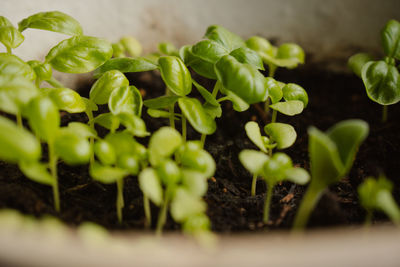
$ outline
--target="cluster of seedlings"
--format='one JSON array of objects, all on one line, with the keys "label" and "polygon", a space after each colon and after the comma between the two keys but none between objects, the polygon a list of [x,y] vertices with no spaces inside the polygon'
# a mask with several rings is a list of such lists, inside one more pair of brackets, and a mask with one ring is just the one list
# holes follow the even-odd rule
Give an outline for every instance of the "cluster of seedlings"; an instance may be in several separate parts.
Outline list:
[{"label": "cluster of seedlings", "polygon": [[[268,222],[270,203],[274,186],[284,180],[303,185],[311,181],[295,220],[294,229],[305,228],[309,216],[325,189],[342,178],[349,172],[359,147],[368,134],[368,124],[360,119],[340,122],[324,133],[313,127],[309,128],[309,150],[311,165],[310,173],[294,164],[289,156],[280,151],[293,145],[297,136],[294,126],[276,121],[278,113],[288,116],[299,115],[308,104],[308,94],[300,85],[278,81],[273,77],[277,67],[294,68],[305,61],[305,53],[299,45],[288,43],[276,47],[263,38],[255,36],[245,40],[220,26],[210,26],[200,42],[177,49],[170,43],[160,43],[158,53],[141,56],[141,46],[133,37],[125,37],[113,45],[106,40],[84,35],[80,24],[73,18],[63,13],[55,11],[35,14],[21,21],[16,29],[5,17],[0,17],[0,41],[7,49],[7,53],[0,53],[0,110],[4,113],[0,118],[0,159],[17,165],[28,179],[53,187],[54,209],[60,211],[57,166],[61,160],[69,165],[87,165],[92,179],[105,184],[117,184],[116,209],[118,221],[123,221],[124,193],[124,178],[137,177],[142,194],[147,226],[151,228],[151,203],[159,207],[157,218],[156,232],[161,234],[168,211],[174,220],[182,225],[184,232],[198,237],[210,232],[210,221],[206,214],[207,205],[203,198],[207,191],[207,180],[214,175],[216,165],[211,155],[203,149],[206,138],[217,130],[216,119],[223,117],[221,102],[230,101],[236,112],[246,111],[252,104],[263,103],[270,122],[264,128],[266,136],[262,135],[258,123],[251,121],[246,124],[245,130],[249,138],[259,150],[245,149],[238,156],[244,167],[253,175],[251,194],[255,196],[257,179],[263,178],[267,185],[263,222]],[[400,58],[400,23],[391,20],[384,30],[383,35],[386,57],[384,61],[368,62],[369,57],[363,54],[352,58],[349,63],[363,79],[370,97],[385,107],[400,100],[400,78],[395,64]],[[52,48],[42,62],[34,60],[25,62],[11,52],[24,41],[23,30],[38,29],[61,33],[71,36]],[[369,177],[359,189],[361,202],[370,215],[375,209],[383,210],[395,222],[400,223],[400,212],[391,195],[391,184],[383,176],[376,180]],[[165,95],[143,101],[139,90],[129,82],[124,73],[149,71],[158,69],[165,84]],[[52,74],[52,69],[66,73],[85,73],[94,71],[95,82],[91,88],[89,98],[84,98],[55,79]],[[163,127],[152,133],[148,132],[142,117],[143,105],[151,118],[169,118],[169,127]],[[87,123],[71,122],[65,127],[60,127],[60,111],[71,113],[84,113],[89,118]],[[213,80],[215,85],[210,91],[192,78],[189,67],[199,76]],[[198,134],[198,140],[187,140],[188,123]],[[107,105],[107,113],[98,113],[99,105]],[[104,127],[106,134],[98,135],[96,127]],[[191,96],[192,89],[197,90],[202,99]],[[148,144],[141,142],[145,136],[149,139]],[[269,74],[266,78],[263,74],[266,66]],[[47,153],[43,155],[43,147]]]}]

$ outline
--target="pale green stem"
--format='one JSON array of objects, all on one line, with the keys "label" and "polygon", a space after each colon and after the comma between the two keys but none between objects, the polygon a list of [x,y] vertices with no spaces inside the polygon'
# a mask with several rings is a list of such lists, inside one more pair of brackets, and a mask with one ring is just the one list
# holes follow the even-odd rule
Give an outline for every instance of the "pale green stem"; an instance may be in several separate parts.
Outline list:
[{"label": "pale green stem", "polygon": [[296,231],[301,231],[305,228],[309,218],[316,204],[320,198],[324,190],[324,189],[315,188],[309,187],[301,202],[300,208],[298,209],[296,217],[293,226],[293,230]]},{"label": "pale green stem", "polygon": [[22,117],[20,112],[17,112],[16,116],[17,124],[20,128],[23,128],[23,124]]},{"label": "pale green stem", "polygon": [[48,144],[49,152],[49,165],[51,174],[53,178],[53,184],[52,184],[54,203],[54,207],[57,212],[60,212],[60,204],[59,191],[58,184],[57,165],[58,157],[56,156],[53,145],[50,141]]},{"label": "pale green stem", "polygon": [[274,187],[272,183],[268,183],[267,186],[267,191],[265,199],[264,209],[263,220],[264,223],[268,223],[269,219],[269,215],[271,202],[273,191],[273,187]]},{"label": "pale green stem", "polygon": [[205,142],[207,135],[206,134],[202,134],[201,137],[200,141],[202,149],[203,147],[204,149]]},{"label": "pale green stem", "polygon": [[35,84],[37,88],[40,88],[40,85],[41,81],[38,77],[35,81]]},{"label": "pale green stem", "polygon": [[[86,114],[88,117],[88,123],[90,128],[94,130],[95,129],[93,119],[94,119],[93,114],[94,113],[90,110],[88,110],[87,109]],[[93,164],[95,159],[94,150],[94,139],[95,138],[91,137],[89,139],[91,150],[90,164]]]},{"label": "pale green stem", "polygon": [[151,226],[151,212],[149,198],[144,194],[143,196],[144,210],[146,220],[145,222],[145,226],[146,228],[150,228]]},{"label": "pale green stem", "polygon": [[255,196],[256,194],[256,188],[258,176],[257,174],[254,174],[252,180],[251,192],[251,196]]},{"label": "pale green stem", "polygon": [[277,66],[272,64],[268,64],[269,68],[269,77],[273,78],[275,74],[277,67]]},{"label": "pale green stem", "polygon": [[385,123],[387,121],[388,117],[388,105],[383,105],[382,118],[382,122]]},{"label": "pale green stem", "polygon": [[270,104],[270,98],[268,97],[266,101],[264,103],[264,110],[267,116],[269,115],[270,111],[270,106],[269,108]]},{"label": "pale green stem", "polygon": [[111,133],[115,133],[115,132],[118,127],[118,122],[115,117],[112,117],[111,122],[111,126],[110,131]]},{"label": "pale green stem", "polygon": [[166,221],[167,216],[167,212],[169,203],[169,196],[170,194],[168,186],[165,193],[165,198],[163,202],[162,206],[159,213],[158,222],[157,220],[156,234],[157,236],[161,236],[164,225]]},{"label": "pale green stem", "polygon": [[12,54],[12,50],[10,46],[9,48],[7,45],[6,49],[7,47],[7,52],[8,54]]},{"label": "pale green stem", "polygon": [[278,111],[274,110],[273,109],[271,122],[274,123],[276,122],[277,116],[277,112]]},{"label": "pale green stem", "polygon": [[63,84],[53,77],[51,77],[50,80],[46,80],[50,85],[56,88],[63,88],[64,86]]},{"label": "pale green stem", "polygon": [[186,142],[187,136],[187,126],[186,119],[183,113],[182,114],[181,122],[182,124],[182,137],[184,141],[185,142]]},{"label": "pale green stem", "polygon": [[122,211],[124,206],[123,187],[123,182],[124,184],[123,177],[122,179],[118,179],[116,183],[117,183],[117,196],[116,203],[118,222],[121,223],[122,223],[123,215]]},{"label": "pale green stem", "polygon": [[216,98],[219,91],[220,82],[218,81],[217,81],[213,89],[212,94],[213,97]]},{"label": "pale green stem", "polygon": [[217,98],[217,102],[221,102],[224,101],[229,100],[231,99],[227,96],[223,97],[222,97],[218,99]]},{"label": "pale green stem", "polygon": [[174,105],[170,105],[172,106],[169,106],[169,117],[170,127],[174,128],[175,130],[175,124],[174,109]]}]

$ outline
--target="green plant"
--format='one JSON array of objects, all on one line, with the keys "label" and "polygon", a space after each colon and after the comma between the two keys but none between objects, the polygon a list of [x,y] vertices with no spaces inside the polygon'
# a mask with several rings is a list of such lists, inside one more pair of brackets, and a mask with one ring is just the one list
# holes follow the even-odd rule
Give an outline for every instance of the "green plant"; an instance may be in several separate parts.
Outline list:
[{"label": "green plant", "polygon": [[309,150],[311,169],[311,181],[306,193],[304,196],[294,222],[293,229],[300,230],[304,228],[313,209],[323,193],[328,186],[338,182],[349,172],[355,158],[358,148],[368,135],[369,127],[367,123],[361,120],[347,120],[338,123],[324,133],[314,127],[310,127],[308,131],[309,137]]},{"label": "green plant", "polygon": [[172,217],[175,221],[183,224],[184,231],[193,235],[201,235],[209,231],[210,223],[208,218],[205,214],[206,208],[206,204],[202,198],[207,190],[207,179],[211,177],[215,171],[215,162],[209,153],[202,149],[199,141],[192,141],[184,142],[183,138],[175,129],[168,127],[162,127],[153,134],[150,139],[148,149],[149,162],[151,166],[144,169],[139,175],[139,184],[144,196],[148,197],[155,205],[160,206],[160,210],[156,230],[157,234],[161,234],[166,218],[169,206]]},{"label": "green plant", "polygon": [[400,60],[400,23],[395,20],[390,20],[381,31],[382,45],[385,56],[383,60],[373,61],[373,57],[364,53],[358,53],[349,58],[348,64],[355,74],[362,78],[368,97],[373,101],[383,106],[382,120],[384,123],[387,119],[388,105],[397,104],[400,100],[400,80],[398,66],[396,68],[396,61]]},{"label": "green plant", "polygon": [[393,198],[392,193],[393,185],[385,176],[381,175],[377,180],[373,177],[369,177],[358,187],[358,191],[360,202],[367,212],[366,225],[370,225],[372,219],[373,213],[375,210],[384,212],[396,225],[400,226],[400,209]]}]

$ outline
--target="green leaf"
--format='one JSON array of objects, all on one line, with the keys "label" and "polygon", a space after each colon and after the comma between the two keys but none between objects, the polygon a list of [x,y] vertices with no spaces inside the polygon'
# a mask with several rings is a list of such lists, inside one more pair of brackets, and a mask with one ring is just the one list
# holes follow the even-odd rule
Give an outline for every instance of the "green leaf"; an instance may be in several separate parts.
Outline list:
[{"label": "green leaf", "polygon": [[268,91],[266,88],[266,82],[264,77],[254,66],[238,62],[234,57],[228,55],[221,58],[215,65],[215,71],[217,75],[218,79],[226,90],[231,91],[245,101],[246,103],[251,104],[265,101],[268,96]]},{"label": "green leaf", "polygon": [[81,26],[77,20],[66,14],[58,11],[53,11],[49,12],[43,12],[37,13],[25,19],[18,23],[20,33],[21,32],[28,28],[32,28],[50,31],[61,33],[69,35],[81,35],[83,32]]},{"label": "green leaf", "polygon": [[310,175],[309,174],[305,169],[297,167],[298,168],[294,168],[288,169],[285,171],[286,179],[292,182],[300,185],[304,185],[308,183],[310,179]]},{"label": "green leaf", "polygon": [[173,95],[169,96],[165,95],[164,96],[158,97],[143,101],[143,104],[147,107],[153,109],[160,109],[168,107],[175,104],[178,100],[181,97],[179,96]]},{"label": "green leaf", "polygon": [[290,65],[287,65],[288,68],[292,68],[297,67],[298,64],[303,64],[305,60],[305,54],[303,50],[299,45],[292,43],[286,43],[284,44],[283,44],[278,48],[276,58],[279,59],[287,60],[289,64]]},{"label": "green leaf", "polygon": [[213,175],[214,175],[216,166],[215,162],[212,156],[206,151],[202,149],[197,147],[196,145],[192,145],[193,142],[186,142],[181,152],[180,156],[182,166],[191,169],[201,172],[207,179]]},{"label": "green leaf", "polygon": [[96,156],[100,161],[102,164],[107,165],[111,165],[115,163],[117,158],[116,153],[112,145],[108,142],[104,140],[98,140],[94,145],[94,152]]},{"label": "green leaf", "polygon": [[106,72],[95,82],[91,88],[90,93],[90,98],[94,103],[99,104],[104,104],[108,103],[109,98],[112,92],[116,89],[121,87],[125,87],[129,86],[129,81],[121,71],[115,70],[111,70]]},{"label": "green leaf", "polygon": [[48,172],[47,167],[46,165],[36,161],[22,161],[18,164],[20,169],[26,177],[38,183],[51,186],[54,182],[54,180],[50,173]]},{"label": "green leaf", "polygon": [[110,70],[119,70],[119,71],[124,73],[131,72],[142,72],[157,69],[158,66],[156,64],[149,60],[144,58],[112,58],[107,61],[97,69],[94,73],[94,77],[97,78],[101,76],[104,73]]},{"label": "green leaf", "polygon": [[139,117],[135,115],[126,113],[119,113],[118,116],[120,123],[125,126],[127,131],[133,135],[135,136],[142,137],[149,136],[150,134],[151,133],[147,132],[145,122]]},{"label": "green leaf", "polygon": [[171,202],[171,207],[170,211],[173,218],[176,222],[182,222],[191,217],[200,213],[204,213],[206,210],[206,203],[200,198],[192,194],[187,189],[183,187],[179,187],[176,191],[174,197]]},{"label": "green leaf", "polygon": [[251,49],[257,52],[262,55],[263,54],[273,56],[274,54],[274,49],[270,42],[264,38],[257,36],[251,36],[246,42],[246,46]]},{"label": "green leaf", "polygon": [[133,57],[137,57],[141,55],[142,53],[142,47],[139,41],[136,39],[130,36],[125,36],[120,39],[120,43],[128,53],[129,55]]},{"label": "green leaf", "polygon": [[244,40],[243,42],[242,38],[223,27],[218,25],[212,25],[207,28],[207,29],[204,37],[208,39],[213,40],[220,44],[230,51],[236,49],[245,45]]},{"label": "green leaf", "polygon": [[77,133],[74,132],[69,129],[62,128],[62,129],[58,131],[58,134],[55,139],[54,145],[54,149],[57,155],[69,165],[74,165],[85,164],[89,162],[92,151],[91,152],[91,147],[88,140],[84,138]]},{"label": "green leaf", "polygon": [[34,71],[31,66],[18,57],[12,54],[4,53],[0,53],[0,74],[3,75],[13,75],[22,76],[27,79],[32,81],[36,79],[36,75]]},{"label": "green leaf", "polygon": [[88,138],[92,137],[93,138],[97,138],[97,134],[96,130],[90,127],[86,124],[78,122],[70,122],[66,128],[75,133],[83,138]]},{"label": "green leaf", "polygon": [[41,153],[41,148],[40,144],[34,136],[28,131],[22,128],[18,127],[15,123],[10,120],[0,116],[0,159],[4,160],[8,162],[15,163],[22,161],[36,161],[40,159]]},{"label": "green leaf", "polygon": [[161,127],[160,129],[153,133],[150,139],[148,147],[149,159],[152,166],[156,166],[162,161],[172,155],[178,148],[182,143],[182,138],[179,132],[172,128],[168,127]]},{"label": "green leaf", "polygon": [[83,97],[81,97],[81,98],[85,104],[85,112],[97,111],[98,110],[98,106],[91,100],[87,98]]},{"label": "green leaf", "polygon": [[181,55],[181,57],[184,56],[184,60],[186,65],[191,67],[195,72],[204,77],[215,80],[217,79],[217,77],[214,70],[214,63],[209,62],[204,60],[197,56],[192,54],[192,47],[188,47],[183,51],[186,51],[184,55]]},{"label": "green leaf", "polygon": [[296,84],[292,83],[288,83],[282,88],[283,96],[283,97],[286,101],[299,100],[303,102],[304,108],[307,106],[308,102],[308,96],[306,91],[300,86]]},{"label": "green leaf", "polygon": [[112,48],[110,43],[106,40],[94,37],[84,36],[76,36],[62,41],[50,50],[46,57],[46,62],[51,64],[53,68],[59,71],[69,73],[86,73],[92,71],[108,60],[112,55]]},{"label": "green leaf", "polygon": [[135,86],[131,85],[130,88],[131,92],[132,91],[134,102],[134,114],[140,117],[141,117],[143,105],[143,101],[142,96],[140,92]]},{"label": "green leaf", "polygon": [[169,55],[173,56],[177,54],[177,50],[175,46],[171,43],[167,42],[163,42],[158,44],[158,49],[160,52],[161,53],[165,55]]},{"label": "green leaf", "polygon": [[0,26],[0,42],[5,46],[8,48],[12,49],[16,48],[21,45],[25,38],[24,37],[21,33],[20,31],[10,24],[11,25],[4,26]]},{"label": "green leaf", "polygon": [[221,106],[215,106],[209,103],[210,102],[206,102],[203,104],[203,108],[206,113],[212,118],[215,119],[217,116],[217,118],[221,117],[222,113],[222,109]]},{"label": "green leaf", "polygon": [[58,132],[60,125],[60,115],[57,106],[53,102],[53,101],[46,97],[36,97],[30,102],[26,108],[25,112],[27,115],[28,121],[31,128],[35,133],[38,136],[43,140],[47,142],[53,142]]},{"label": "green leaf", "polygon": [[263,169],[263,173],[262,175],[265,180],[270,184],[275,184],[284,180],[287,176],[286,171],[293,168],[293,165],[291,160],[290,157],[283,153],[279,152],[277,153],[276,153],[264,164]]},{"label": "green leaf", "polygon": [[268,90],[270,99],[271,99],[272,104],[274,104],[278,102],[282,99],[283,95],[283,92],[281,87],[278,82],[274,79],[270,77],[266,77],[265,79],[266,81],[266,87]]},{"label": "green leaf", "polygon": [[254,150],[250,150],[247,149],[243,150],[239,153],[239,159],[242,164],[250,173],[255,174],[261,174],[263,169],[264,164],[269,160],[269,156],[262,152]]},{"label": "green leaf", "polygon": [[96,162],[94,162],[94,163],[90,165],[89,171],[90,175],[93,179],[105,184],[110,184],[114,183],[118,180],[122,179],[128,175],[128,171],[115,167],[101,165],[100,163]]},{"label": "green leaf", "polygon": [[254,121],[250,121],[246,123],[245,128],[246,133],[248,137],[259,149],[265,153],[268,153],[268,150],[267,150],[263,139],[261,133],[259,125],[255,122]]},{"label": "green leaf", "polygon": [[137,143],[134,139],[130,133],[124,132],[115,132],[117,133],[112,133],[108,134],[105,138],[105,142],[106,141],[111,144],[118,157],[119,157],[125,154],[132,154],[137,155],[139,159],[140,158],[145,157],[146,151],[141,151],[143,147],[143,146]]},{"label": "green leaf", "polygon": [[109,113],[104,113],[99,115],[93,119],[93,123],[97,124],[105,128],[110,130],[113,125],[113,119],[114,121],[115,127],[118,128],[120,123],[119,122],[119,121],[113,114]]},{"label": "green leaf", "polygon": [[296,139],[297,135],[295,129],[291,125],[283,123],[270,123],[264,127],[264,130],[270,138],[271,139],[277,143],[277,148],[280,149],[284,149],[289,147],[292,146]]},{"label": "green leaf", "polygon": [[202,96],[206,102],[207,102],[211,105],[218,107],[221,105],[219,103],[211,93],[201,85],[195,81],[193,79],[192,81],[198,91]]},{"label": "green leaf", "polygon": [[157,173],[159,178],[160,178],[164,185],[168,186],[172,186],[177,185],[180,181],[182,177],[181,176],[181,171],[179,167],[174,161],[170,159],[167,159],[163,161],[157,166]]},{"label": "green leaf", "polygon": [[382,105],[389,105],[394,104],[400,101],[400,76],[398,71],[395,66],[390,65],[383,61],[371,61],[363,65],[362,72],[362,79],[364,83],[367,93],[368,97],[372,100]]},{"label": "green leaf", "polygon": [[163,194],[162,189],[161,182],[155,170],[151,168],[146,168],[139,174],[138,178],[140,189],[142,190],[143,194],[147,196],[155,205],[159,206],[162,204],[163,200]]},{"label": "green leaf", "polygon": [[231,101],[233,105],[234,110],[240,112],[247,110],[249,108],[249,104],[237,95],[231,91],[227,90],[222,87],[220,88],[221,93],[225,94],[227,99]]},{"label": "green leaf", "polygon": [[208,135],[213,134],[216,130],[216,123],[212,117],[208,115],[201,104],[198,99],[185,97],[178,100],[178,103],[184,117],[186,117],[194,129],[200,133]]},{"label": "green leaf", "polygon": [[171,56],[163,56],[158,59],[159,68],[161,73],[162,78],[169,89],[175,94],[179,96],[184,96],[190,93],[192,88],[192,81],[191,76],[189,71],[181,59],[177,57]]},{"label": "green leaf", "polygon": [[52,78],[52,72],[51,65],[47,63],[43,63],[37,60],[33,60],[26,62],[28,63],[35,73],[37,78],[42,81],[49,80]]},{"label": "green leaf", "polygon": [[[170,117],[170,113],[168,111],[162,110],[148,108],[147,111],[148,115],[154,118],[168,118]],[[179,120],[179,118],[180,114],[174,114],[174,118],[175,120]]]},{"label": "green leaf", "polygon": [[139,172],[140,169],[139,160],[136,156],[137,155],[128,154],[124,154],[119,157],[118,156],[117,167],[118,167],[128,171],[130,173],[128,174],[134,175],[136,176]]},{"label": "green leaf", "polygon": [[201,197],[205,195],[207,191],[208,185],[207,181],[207,177],[205,177],[203,173],[196,171],[187,169],[183,169],[182,172],[182,185],[194,196]]},{"label": "green leaf", "polygon": [[283,114],[290,116],[293,116],[299,114],[303,111],[304,107],[304,105],[302,101],[298,100],[289,100],[291,101],[282,102],[278,102],[274,104],[270,105],[270,108],[274,110],[276,110]]},{"label": "green leaf", "polygon": [[384,51],[387,56],[391,58],[396,58],[396,59],[400,60],[400,24],[398,21],[394,20],[390,20],[385,26],[381,34]]},{"label": "green leaf", "polygon": [[236,58],[240,63],[249,64],[254,66],[258,69],[261,70],[265,70],[263,62],[261,57],[259,56],[257,52],[253,50],[246,47],[241,47],[234,50],[230,53],[230,55]]},{"label": "green leaf", "polygon": [[122,113],[133,114],[131,115],[137,114],[138,109],[139,109],[137,99],[135,102],[135,95],[133,91],[133,87],[127,86],[123,87],[120,87],[116,89],[111,93],[108,104],[109,110],[110,110],[112,114],[117,115]]},{"label": "green leaf", "polygon": [[348,61],[348,65],[351,70],[358,76],[361,77],[361,75],[362,67],[368,62],[373,60],[372,56],[368,55],[370,54],[362,53],[357,53],[349,58]]},{"label": "green leaf", "polygon": [[[192,55],[196,58],[209,63],[214,64],[223,56],[229,54],[229,49],[226,48],[222,45],[214,41],[210,40],[203,40],[197,43],[198,44],[193,45],[190,51]],[[189,60],[188,64],[191,65],[191,63]]]},{"label": "green leaf", "polygon": [[50,97],[60,110],[62,110],[66,111],[70,113],[80,113],[85,111],[86,109],[86,105],[79,94],[73,90],[68,88],[44,88],[47,92],[48,97]]}]

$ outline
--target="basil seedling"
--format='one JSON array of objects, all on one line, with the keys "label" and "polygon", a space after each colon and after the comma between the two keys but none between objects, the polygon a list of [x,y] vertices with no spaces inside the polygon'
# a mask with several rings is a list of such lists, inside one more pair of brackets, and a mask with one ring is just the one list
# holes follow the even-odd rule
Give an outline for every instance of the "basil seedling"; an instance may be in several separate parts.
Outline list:
[{"label": "basil seedling", "polygon": [[314,207],[320,198],[324,191],[328,186],[338,182],[348,173],[352,165],[358,149],[367,136],[369,131],[369,127],[367,123],[361,120],[347,120],[338,123],[324,133],[314,127],[309,128],[309,150],[311,170],[311,182],[303,199],[296,216],[293,228],[296,230],[300,230],[304,228],[311,213]]},{"label": "basil seedling", "polygon": [[126,55],[133,57],[139,57],[142,53],[142,47],[139,41],[136,39],[130,36],[124,36],[117,42],[112,44],[113,52],[113,57],[116,58],[121,58],[126,57]]},{"label": "basil seedling", "polygon": [[14,27],[10,21],[5,17],[4,16],[0,16],[0,42],[6,47],[8,55],[12,53],[12,49],[16,48],[23,42],[25,38],[24,37],[18,29]]},{"label": "basil seedling", "polygon": [[358,193],[361,205],[367,210],[366,225],[370,225],[372,219],[373,213],[375,210],[384,212],[396,225],[400,226],[400,208],[396,203],[392,195],[392,191],[393,187],[392,183],[384,176],[380,176],[377,180],[373,177],[368,177],[358,188]]},{"label": "basil seedling", "polygon": [[385,26],[381,32],[382,44],[385,55],[384,60],[374,61],[370,55],[363,53],[356,54],[349,58],[348,63],[353,72],[362,78],[368,97],[373,101],[383,106],[382,120],[384,123],[387,119],[388,105],[397,104],[400,100],[400,77],[398,69],[398,65],[396,68],[396,63],[400,58],[400,22],[391,19]]}]

